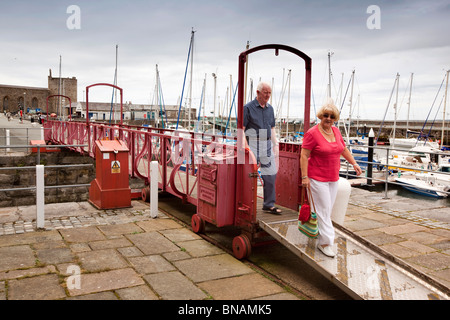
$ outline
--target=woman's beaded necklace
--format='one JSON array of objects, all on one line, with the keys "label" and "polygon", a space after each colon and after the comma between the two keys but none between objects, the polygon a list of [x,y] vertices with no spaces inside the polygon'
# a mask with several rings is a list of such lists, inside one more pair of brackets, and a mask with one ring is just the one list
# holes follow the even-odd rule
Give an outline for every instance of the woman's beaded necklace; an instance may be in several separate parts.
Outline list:
[{"label": "woman's beaded necklace", "polygon": [[320,124],[319,127],[324,134],[328,135],[332,135],[333,134],[333,130],[331,128],[330,132],[326,132]]}]

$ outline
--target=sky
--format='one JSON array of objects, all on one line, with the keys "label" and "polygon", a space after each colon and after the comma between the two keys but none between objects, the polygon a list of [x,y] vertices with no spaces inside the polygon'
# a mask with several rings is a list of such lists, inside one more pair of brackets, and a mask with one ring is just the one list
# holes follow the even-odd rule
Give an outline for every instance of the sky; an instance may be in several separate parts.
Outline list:
[{"label": "sky", "polygon": [[[311,108],[313,115],[326,100],[329,75],[328,55],[331,54],[331,96],[341,110],[341,118],[380,119],[406,119],[411,88],[410,120],[442,119],[444,108],[445,76],[450,67],[450,0],[393,0],[387,1],[367,0],[220,0],[133,0],[59,1],[1,0],[0,5],[0,84],[40,87],[47,87],[47,77],[51,68],[53,76],[58,76],[61,61],[61,77],[76,77],[78,81],[78,101],[85,101],[85,87],[98,83],[114,83],[117,51],[117,85],[123,89],[123,100],[138,104],[150,104],[155,102],[156,70],[158,66],[162,96],[165,105],[179,104],[183,91],[183,105],[199,109],[203,90],[204,98],[203,108],[210,114],[214,108],[214,87],[216,91],[216,113],[226,114],[232,100],[238,77],[238,55],[246,49],[247,42],[252,47],[267,44],[284,44],[300,50],[312,58],[312,98]],[[246,100],[255,95],[256,84],[261,80],[273,85],[272,103],[278,116],[293,118],[303,118],[305,73],[303,60],[287,52],[281,52],[277,58],[272,50],[250,54],[248,65],[248,84],[254,82],[253,91],[248,88]],[[89,101],[111,102],[111,87],[94,87],[89,92]],[[187,62],[192,30],[194,34],[192,76]],[[446,119],[450,118],[450,96],[447,100]],[[350,81],[354,70],[353,87]],[[399,73],[398,90],[395,85]]]}]

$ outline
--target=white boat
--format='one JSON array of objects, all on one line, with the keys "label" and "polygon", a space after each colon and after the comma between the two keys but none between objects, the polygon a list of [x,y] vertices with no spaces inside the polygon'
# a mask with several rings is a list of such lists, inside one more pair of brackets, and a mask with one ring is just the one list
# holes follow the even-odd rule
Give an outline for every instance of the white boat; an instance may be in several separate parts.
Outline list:
[{"label": "white boat", "polygon": [[423,146],[435,149],[439,149],[439,144],[435,141],[429,141],[427,140],[424,144],[424,141],[421,141],[416,138],[390,138],[389,141],[391,146],[393,146],[396,148],[410,149],[415,147],[418,146]]},{"label": "white boat", "polygon": [[[438,167],[436,163],[431,160],[431,153],[437,153],[441,152],[437,149],[425,146],[419,146],[412,148],[408,151],[396,151],[395,149],[389,159],[389,164],[388,168],[391,170],[407,171],[411,171],[420,172],[420,170],[437,170]],[[387,163],[386,158],[380,160],[381,163]]]},{"label": "white boat", "polygon": [[446,191],[450,190],[450,163],[446,163],[448,164],[441,164],[437,170],[433,172],[425,172],[417,173],[415,174],[416,178],[416,179],[424,181],[431,185],[439,186],[443,186],[444,187],[444,191]]},{"label": "white boat", "polygon": [[394,180],[404,188],[410,191],[421,195],[433,197],[438,198],[445,198],[449,195],[446,193],[450,190],[443,186],[430,184],[429,182],[422,180],[410,178],[397,178]]}]

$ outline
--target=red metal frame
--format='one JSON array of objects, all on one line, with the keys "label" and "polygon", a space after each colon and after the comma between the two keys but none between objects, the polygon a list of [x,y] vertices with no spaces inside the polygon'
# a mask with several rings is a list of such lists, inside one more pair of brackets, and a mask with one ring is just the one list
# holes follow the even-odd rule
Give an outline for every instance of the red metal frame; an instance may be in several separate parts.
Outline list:
[{"label": "red metal frame", "polygon": [[69,99],[70,109],[69,115],[69,119],[71,119],[72,106],[71,102],[71,98],[67,96],[63,95],[52,95],[48,96],[46,100],[47,116],[47,122],[48,120],[48,104],[49,98],[56,97],[63,97]]},{"label": "red metal frame", "polygon": [[[268,44],[255,47],[242,52],[239,57],[238,100],[238,120],[237,124],[238,134],[237,146],[238,152],[238,157],[247,153],[248,151],[244,149],[244,141],[245,137],[243,131],[243,120],[244,94],[244,87],[245,65],[247,60],[247,56],[252,53],[264,50],[275,50],[275,55],[278,56],[280,50],[288,51],[298,56],[304,60],[305,64],[305,88],[304,127],[304,133],[310,128],[310,109],[311,87],[311,74],[312,62],[311,58],[301,51],[285,45],[275,44]],[[245,181],[246,174],[245,169],[246,160],[239,158],[237,171],[236,196],[238,200],[238,207],[242,210],[249,211],[245,214],[250,215],[250,221],[256,222],[256,208],[245,208],[244,200],[248,191],[248,186],[240,182]],[[280,203],[277,198],[278,203],[285,205],[291,208],[296,207],[298,199],[294,197],[287,203]],[[286,151],[286,145],[280,144],[280,151]],[[295,156],[299,157],[300,152],[300,148],[297,148]],[[298,183],[294,174],[293,182]],[[292,154],[285,154],[292,159]],[[255,204],[256,202],[256,193],[255,195]]]},{"label": "red metal frame", "polygon": [[89,122],[89,90],[91,87],[98,86],[109,86],[114,88],[120,91],[120,102],[121,110],[120,125],[124,124],[123,123],[122,115],[123,113],[123,89],[115,85],[106,83],[97,83],[86,87],[86,123],[88,126]]}]

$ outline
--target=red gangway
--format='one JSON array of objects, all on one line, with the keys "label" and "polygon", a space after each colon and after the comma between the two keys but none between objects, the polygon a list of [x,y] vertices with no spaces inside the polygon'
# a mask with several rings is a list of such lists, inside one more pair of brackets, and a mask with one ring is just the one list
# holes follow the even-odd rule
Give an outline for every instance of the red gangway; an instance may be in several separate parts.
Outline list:
[{"label": "red gangway", "polygon": [[[238,120],[238,134],[231,143],[229,137],[217,136],[202,133],[184,132],[168,129],[124,125],[121,117],[116,124],[111,125],[90,121],[89,116],[89,89],[98,86],[110,86],[120,91],[120,115],[123,111],[122,98],[123,92],[121,88],[107,83],[98,83],[86,87],[86,121],[58,121],[47,117],[45,124],[45,139],[47,143],[74,145],[87,145],[87,147],[71,147],[75,151],[95,157],[95,140],[118,139],[125,143],[129,150],[129,175],[143,180],[148,185],[151,179],[158,178],[158,189],[172,194],[197,207],[197,212],[192,218],[192,226],[195,232],[203,232],[205,222],[212,223],[220,227],[228,225],[239,226],[242,230],[242,234],[234,239],[233,244],[235,255],[240,258],[248,257],[260,231],[257,222],[258,203],[257,196],[257,186],[258,170],[253,154],[248,150],[243,149],[242,123],[244,99],[244,67],[249,54],[262,50],[274,50],[277,56],[280,50],[291,52],[305,61],[305,105],[304,109],[305,123],[305,131],[309,126],[310,97],[311,85],[311,59],[301,51],[284,45],[271,44],[252,48],[241,53],[239,57]],[[286,144],[280,143],[279,171],[277,181],[279,188],[277,204],[296,210],[298,206],[301,185],[299,165],[300,145]],[[159,165],[159,177],[150,177],[150,161],[157,161]],[[148,199],[148,187],[142,191],[142,199]],[[286,189],[286,185],[294,186]]]},{"label": "red gangway", "polygon": [[[158,188],[196,206],[197,211],[192,218],[192,227],[195,232],[203,232],[205,223],[211,223],[219,227],[231,225],[239,227],[242,233],[232,240],[233,254],[240,259],[250,256],[252,246],[266,243],[260,240],[265,239],[268,234],[281,243],[353,297],[361,299],[449,299],[449,290],[418,271],[406,266],[376,246],[369,244],[341,226],[336,226],[338,248],[337,259],[324,259],[317,250],[315,240],[301,235],[297,228],[298,207],[301,191],[301,175],[299,164],[301,145],[280,142],[279,165],[276,184],[277,204],[284,207],[283,216],[275,216],[262,212],[262,200],[257,195],[258,170],[253,154],[243,148],[243,141],[244,67],[249,54],[262,50],[275,50],[276,56],[281,49],[301,57],[305,61],[304,131],[309,129],[311,82],[311,59],[299,50],[282,45],[264,45],[242,52],[239,57],[238,122],[238,136],[230,143],[224,137],[192,132],[179,132],[167,129],[124,125],[121,118],[118,124],[110,125],[89,121],[88,104],[89,88],[101,85],[112,86],[120,91],[122,112],[122,89],[111,84],[95,84],[86,88],[86,122],[47,120],[44,125],[46,142],[71,146],[78,145],[87,145],[87,147],[68,147],[95,158],[96,141],[118,139],[128,147],[128,164],[129,175],[143,180],[148,185],[151,179],[158,179]],[[158,161],[158,177],[149,176],[151,161]],[[141,194],[144,200],[149,198],[148,191],[145,187]]]}]

